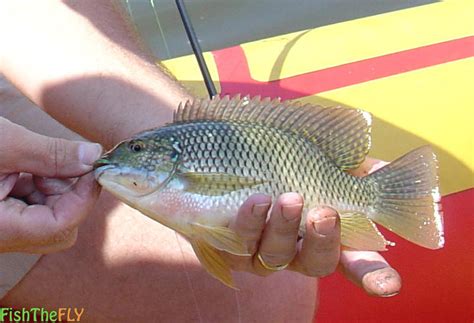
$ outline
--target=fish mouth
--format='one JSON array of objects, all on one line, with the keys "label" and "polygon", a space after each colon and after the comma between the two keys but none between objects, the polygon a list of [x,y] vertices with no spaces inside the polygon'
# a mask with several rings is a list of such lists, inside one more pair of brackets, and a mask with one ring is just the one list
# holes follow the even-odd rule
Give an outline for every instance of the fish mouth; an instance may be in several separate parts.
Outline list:
[{"label": "fish mouth", "polygon": [[142,170],[139,170],[116,164],[108,164],[100,163],[94,171],[94,176],[97,182],[109,191],[119,196],[126,196],[135,198],[148,196],[160,189],[163,183],[162,182],[167,180],[154,175]]},{"label": "fish mouth", "polygon": [[102,164],[94,164],[94,176],[97,181],[107,170],[108,170],[112,169],[116,167],[116,165],[112,164],[100,163]]},{"label": "fish mouth", "polygon": [[108,159],[108,154],[103,154],[100,159],[96,160],[93,165],[94,175],[96,179],[97,181],[101,175],[106,171],[115,167],[117,166]]},{"label": "fish mouth", "polygon": [[103,166],[109,165],[111,164],[110,160],[109,160],[104,156],[94,162],[93,167],[94,170]]}]

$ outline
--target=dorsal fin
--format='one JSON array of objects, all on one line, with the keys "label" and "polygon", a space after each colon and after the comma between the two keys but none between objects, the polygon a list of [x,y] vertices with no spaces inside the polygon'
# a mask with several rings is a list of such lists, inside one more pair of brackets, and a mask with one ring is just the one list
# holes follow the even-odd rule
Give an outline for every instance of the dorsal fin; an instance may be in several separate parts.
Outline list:
[{"label": "dorsal fin", "polygon": [[371,115],[367,112],[356,109],[341,107],[326,107],[296,102],[282,101],[278,99],[262,98],[258,96],[251,98],[247,96],[242,98],[238,95],[233,97],[226,96],[209,99],[197,99],[192,102],[188,101],[184,104],[180,104],[174,116],[174,122],[178,123],[182,122],[212,120],[248,122],[259,123],[286,131],[292,132],[306,138],[315,144],[342,169],[350,169],[358,167],[365,158],[370,148]]}]

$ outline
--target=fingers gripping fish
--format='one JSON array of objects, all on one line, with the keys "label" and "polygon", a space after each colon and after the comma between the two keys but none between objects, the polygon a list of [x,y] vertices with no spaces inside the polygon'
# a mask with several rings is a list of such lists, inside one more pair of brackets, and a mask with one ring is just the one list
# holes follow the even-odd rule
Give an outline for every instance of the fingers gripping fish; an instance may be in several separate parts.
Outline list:
[{"label": "fingers gripping fish", "polygon": [[249,255],[241,238],[227,227],[239,207],[250,195],[259,192],[276,197],[285,192],[298,192],[304,197],[305,208],[299,234],[304,235],[306,211],[320,205],[330,206],[338,211],[341,217],[341,241],[343,245],[360,250],[385,250],[389,243],[378,230],[374,222],[421,246],[433,249],[441,248],[444,243],[442,216],[438,204],[439,198],[436,156],[428,146],[416,149],[364,178],[354,177],[345,171],[359,167],[370,149],[371,114],[361,110],[339,107],[324,107],[269,99],[227,97],[197,100],[179,106],[173,122],[163,127],[143,132],[128,140],[122,142],[96,162],[95,176],[102,186],[129,205],[155,220],[175,230],[188,238],[198,258],[208,272],[229,286],[233,286],[230,269],[217,250],[243,256]]}]

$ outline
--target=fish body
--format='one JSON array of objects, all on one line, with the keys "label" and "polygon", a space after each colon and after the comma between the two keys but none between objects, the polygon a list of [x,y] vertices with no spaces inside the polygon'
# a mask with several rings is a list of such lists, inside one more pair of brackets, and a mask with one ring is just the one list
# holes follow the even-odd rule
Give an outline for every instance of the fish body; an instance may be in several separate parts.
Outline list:
[{"label": "fish body", "polygon": [[419,148],[365,178],[353,177],[346,170],[356,168],[364,159],[370,147],[371,116],[364,111],[339,107],[333,108],[297,104],[257,98],[227,98],[198,101],[179,107],[174,122],[163,127],[141,133],[121,143],[99,161],[95,174],[100,184],[119,198],[148,216],[186,236],[190,241],[199,259],[210,273],[228,285],[232,285],[232,279],[226,264],[215,250],[223,250],[238,255],[247,255],[247,251],[241,239],[227,227],[242,203],[254,193],[265,193],[275,198],[285,192],[298,192],[304,197],[305,205],[299,234],[304,235],[306,211],[317,206],[325,205],[336,209],[341,216],[342,244],[356,249],[367,250],[385,250],[388,243],[372,222],[377,222],[419,245],[434,249],[443,246],[442,218],[437,204],[439,197],[436,171],[437,165],[436,158],[429,147]]}]

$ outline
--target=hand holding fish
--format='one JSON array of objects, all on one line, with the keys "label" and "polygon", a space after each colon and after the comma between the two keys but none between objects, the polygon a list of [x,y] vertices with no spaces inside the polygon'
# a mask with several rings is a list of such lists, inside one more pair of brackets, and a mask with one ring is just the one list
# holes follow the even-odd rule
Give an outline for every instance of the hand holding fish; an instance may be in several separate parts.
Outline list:
[{"label": "hand holding fish", "polygon": [[[306,221],[306,228],[311,228],[305,232],[304,239],[298,241],[298,227],[301,220],[304,199],[299,194],[293,193],[284,193],[275,203],[270,214],[270,220],[266,221],[271,201],[270,197],[262,194],[256,194],[250,197],[241,207],[235,220],[231,223],[230,228],[239,234],[245,241],[251,257],[239,257],[223,252],[221,254],[231,266],[233,270],[251,272],[258,275],[265,276],[284,269],[295,271],[311,277],[322,277],[334,272],[338,266],[340,270],[347,278],[363,288],[368,294],[384,297],[396,295],[401,287],[401,277],[379,253],[368,251],[340,250],[340,220],[336,211],[330,208],[320,208],[309,211]],[[379,160],[367,158],[360,167],[350,172],[354,175],[364,176],[387,164]]]},{"label": "hand holding fish", "polygon": [[[188,102],[178,108],[173,122],[164,127],[146,131],[120,143],[96,162],[95,176],[103,187],[129,205],[187,237],[200,261],[209,273],[228,286],[234,287],[231,271],[232,267],[222,252],[251,259],[250,265],[258,275],[288,268],[312,276],[322,276],[332,272],[338,261],[337,245],[370,253],[349,253],[343,256],[341,262],[353,279],[367,283],[360,267],[351,265],[354,259],[369,257],[377,270],[389,267],[383,259],[370,252],[386,250],[390,244],[376,227],[376,223],[421,246],[432,249],[442,248],[444,242],[442,214],[440,208],[436,156],[428,146],[418,148],[361,179],[350,172],[369,174],[368,168],[358,169],[363,163],[370,148],[371,115],[365,111],[341,107],[322,107],[256,97],[252,98],[236,96]],[[264,224],[270,201],[252,203],[247,211],[239,211],[240,205],[252,195],[261,192],[277,199],[265,230],[260,224]],[[235,215],[260,212],[252,225]],[[317,206],[329,206],[339,213],[339,218],[327,211],[314,213]],[[283,192],[299,192],[305,198],[305,206],[299,197],[289,197]],[[300,250],[296,246],[297,237],[303,238]],[[262,238],[256,251],[255,242],[261,233]],[[370,292],[381,294],[368,286],[363,286]],[[254,230],[251,235],[244,232],[246,227]]]},{"label": "hand holding fish", "polygon": [[2,140],[0,144],[0,252],[13,252],[46,253],[58,251],[71,246],[76,240],[78,225],[90,211],[99,194],[99,189],[90,172],[93,162],[101,153],[100,145],[41,136],[3,118],[0,118],[0,132]]},{"label": "hand holding fish", "polygon": [[[270,209],[271,197],[257,194],[249,198],[240,208],[236,218],[230,225],[230,229],[235,231],[246,243],[248,252],[253,257],[241,257],[229,255],[227,261],[231,263],[231,267],[235,270],[251,272],[263,276],[285,269],[296,271],[309,276],[320,277],[325,276],[333,272],[338,264],[340,244],[340,227],[337,212],[329,208],[322,208],[311,210],[308,214],[306,221],[306,229],[305,238],[298,242],[298,231],[302,215],[304,201],[301,195],[294,193],[284,193],[274,203],[267,222],[267,214]],[[225,253],[221,253],[224,258]]]}]

